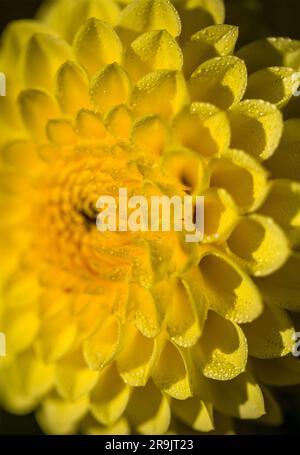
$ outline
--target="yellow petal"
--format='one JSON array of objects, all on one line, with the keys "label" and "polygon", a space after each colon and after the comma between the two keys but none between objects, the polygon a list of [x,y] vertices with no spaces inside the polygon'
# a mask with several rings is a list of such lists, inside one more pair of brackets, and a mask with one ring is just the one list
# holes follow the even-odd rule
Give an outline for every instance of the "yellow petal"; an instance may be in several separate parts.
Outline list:
[{"label": "yellow petal", "polygon": [[209,177],[205,161],[198,154],[191,150],[181,147],[175,147],[168,150],[162,157],[161,161],[163,169],[172,175],[177,181],[185,186],[187,194],[198,195],[202,194],[202,191],[209,186]]},{"label": "yellow petal", "polygon": [[272,183],[271,189],[265,201],[260,210],[263,214],[272,217],[285,232],[294,248],[299,249],[300,245],[300,183],[288,180],[280,179],[273,182]]},{"label": "yellow petal", "polygon": [[110,25],[93,17],[85,22],[76,34],[74,41],[74,47],[77,60],[82,67],[84,67],[88,74],[92,76],[104,66],[116,62],[121,64],[122,54],[122,45],[118,36]]},{"label": "yellow petal", "polygon": [[232,197],[239,209],[240,213],[257,210],[256,209],[261,205],[265,198],[269,189],[267,178],[267,173],[263,167],[254,159],[247,154],[240,150],[228,150],[223,156],[211,162],[211,186],[215,186],[220,188],[224,188]]},{"label": "yellow petal", "polygon": [[240,101],[245,93],[247,82],[247,71],[244,62],[235,56],[227,56],[223,57],[216,57],[201,64],[193,73],[189,81],[189,90],[193,101],[198,101],[207,102],[215,105],[222,109],[226,109]]},{"label": "yellow petal", "polygon": [[27,308],[17,310],[16,309],[5,312],[3,318],[4,322],[1,330],[5,334],[6,338],[7,351],[9,355],[20,352],[26,349],[33,343],[37,336],[40,326],[40,319],[39,319],[36,307],[31,307]]},{"label": "yellow petal", "polygon": [[70,43],[73,41],[74,36],[82,24],[89,18],[94,17],[115,26],[119,17],[119,9],[116,3],[117,2],[104,0],[78,0],[75,2],[72,0],[62,0],[58,2],[47,2],[43,4],[39,12],[39,17],[44,22],[54,29]]},{"label": "yellow petal", "polygon": [[25,176],[13,171],[8,171],[4,172],[0,172],[0,177],[1,181],[0,186],[0,191],[5,193],[5,196],[18,194],[23,193],[23,194],[30,193],[30,185],[28,181]]},{"label": "yellow petal", "polygon": [[265,414],[264,398],[261,389],[252,376],[247,371],[231,381],[219,382],[213,384],[213,403],[216,409],[220,412],[230,416],[242,419],[257,419]]},{"label": "yellow petal", "polygon": [[232,133],[231,147],[241,149],[258,159],[264,160],[270,157],[278,146],[283,129],[283,125],[282,116],[279,110],[273,105],[267,102],[260,100],[245,100],[232,108],[229,115]]},{"label": "yellow petal", "polygon": [[124,344],[120,353],[117,358],[117,365],[119,373],[125,383],[135,387],[140,386],[144,386],[147,382],[153,368],[154,362],[156,360],[157,348],[157,341],[152,338],[145,337],[138,331],[134,325],[127,325],[125,332],[125,336],[123,342]]},{"label": "yellow petal", "polygon": [[[7,234],[7,227],[19,225],[29,219],[29,218],[32,213],[32,206],[28,202],[28,194],[23,194],[23,200],[19,193],[7,193],[6,191],[5,197],[0,198],[0,210],[7,215],[0,220],[1,229],[4,228]],[[12,209],[17,205],[14,204],[19,204],[22,200],[23,206],[17,211]],[[13,246],[18,246],[15,242]],[[3,189],[2,190],[2,194],[4,194]],[[4,247],[4,243],[1,245]],[[11,255],[13,255],[11,249]]]},{"label": "yellow petal", "polygon": [[134,0],[122,11],[119,22],[119,26],[126,31],[125,35],[127,39],[134,39],[134,37],[142,33],[154,30],[165,30],[175,37],[179,35],[181,31],[181,25],[179,15],[169,0]]},{"label": "yellow petal", "polygon": [[38,301],[41,294],[41,289],[38,278],[38,275],[35,273],[23,270],[18,270],[10,275],[7,281],[3,281],[2,286],[2,295],[5,300],[5,308],[16,312],[15,317],[20,310],[24,310],[29,309],[34,307]]},{"label": "yellow petal", "polygon": [[20,56],[25,47],[32,36],[38,33],[54,33],[51,29],[42,23],[34,20],[24,19],[10,22],[3,32],[1,49],[0,64],[2,70],[8,75],[14,75],[17,67],[20,65]]},{"label": "yellow petal", "polygon": [[2,145],[14,140],[24,139],[24,131],[20,130],[22,123],[20,114],[16,100],[19,94],[20,87],[15,78],[7,76],[5,80],[6,90],[6,96],[0,96],[0,144]]},{"label": "yellow petal", "polygon": [[201,258],[199,266],[203,283],[203,291],[209,305],[209,307],[224,317],[238,323],[250,322],[261,314],[262,308],[261,298],[258,290],[247,274],[236,264],[228,258],[228,256],[221,252],[212,248],[203,248],[201,252]]},{"label": "yellow petal", "polygon": [[171,241],[166,241],[167,237],[163,235],[156,236],[155,240],[151,241],[150,244],[152,256],[152,262],[156,277],[157,280],[162,280],[166,278],[166,274],[183,273],[190,267],[198,261],[198,243],[186,243],[182,234],[174,234]]},{"label": "yellow petal", "polygon": [[124,105],[120,105],[111,109],[107,114],[105,121],[108,129],[113,135],[119,139],[128,141],[132,127],[132,114],[130,110]]},{"label": "yellow petal", "polygon": [[[0,254],[3,259],[0,265],[0,274],[2,285],[2,294],[4,299],[4,288],[3,284],[6,283],[9,278],[17,268],[19,263],[21,251],[24,251],[24,248],[29,248],[31,240],[31,236],[27,231],[22,232],[22,230],[18,231],[14,229],[7,229],[7,226],[11,226],[10,223],[6,224],[0,223],[0,234],[2,240],[0,244]],[[0,316],[4,309],[3,305],[0,311]],[[0,202],[0,210],[3,210],[3,206]],[[16,301],[22,305],[22,299]],[[17,196],[19,203],[21,199]],[[12,207],[9,201],[8,206]],[[19,224],[19,221],[16,222]]]},{"label": "yellow petal", "polygon": [[179,12],[183,27],[180,39],[183,43],[194,33],[208,26],[215,24],[223,24],[225,17],[225,8],[223,0],[174,0],[175,6]]},{"label": "yellow petal", "polygon": [[188,271],[181,276],[181,280],[185,288],[187,294],[197,314],[198,326],[200,333],[202,333],[207,316],[208,308],[208,303],[203,293],[203,289],[202,284],[200,271],[199,271],[198,267],[190,267]]},{"label": "yellow petal", "polygon": [[54,379],[54,371],[53,366],[46,365],[37,358],[30,349],[17,356],[12,364],[5,370],[1,372],[0,385],[0,391],[1,403],[11,412],[18,414],[24,414],[32,411],[45,394],[53,387]]},{"label": "yellow petal", "polygon": [[181,50],[175,39],[165,30],[155,30],[143,34],[131,43],[130,47],[127,51],[125,59],[125,67],[131,77],[135,80],[139,79],[150,72],[158,70],[181,70],[183,63],[183,59]]},{"label": "yellow petal", "polygon": [[158,114],[164,118],[167,118],[176,113],[189,101],[188,93],[185,80],[181,72],[163,70],[159,70],[148,74],[138,81],[133,93],[132,100],[133,109],[136,115],[140,116]]},{"label": "yellow petal", "polygon": [[203,401],[198,398],[193,397],[186,400],[178,400],[172,399],[171,403],[172,411],[177,418],[188,426],[192,428],[197,431],[208,432],[214,429],[213,409],[211,403],[207,403]]},{"label": "yellow petal", "polygon": [[69,401],[63,400],[54,395],[54,396],[49,395],[43,402],[41,407],[37,413],[36,417],[39,424],[45,433],[48,434],[60,435],[73,434],[77,432],[80,421],[87,412],[89,403],[87,396],[75,401]]},{"label": "yellow petal", "polygon": [[184,347],[188,347],[194,345],[197,341],[201,332],[201,325],[198,324],[197,314],[193,299],[192,300],[183,283],[179,280],[176,280],[173,285],[173,294],[171,302],[168,303],[167,318],[167,330],[172,341],[178,345]]},{"label": "yellow petal", "polygon": [[210,188],[204,192],[204,236],[203,243],[220,243],[228,238],[238,221],[238,213],[237,208],[231,196],[225,190],[217,188]]},{"label": "yellow petal", "polygon": [[91,84],[90,93],[92,102],[97,109],[103,112],[119,104],[126,104],[129,99],[131,91],[131,85],[127,75],[123,68],[118,63],[112,63],[112,64],[105,66],[95,77]]},{"label": "yellow petal", "polygon": [[177,399],[183,400],[192,396],[192,393],[188,369],[188,365],[182,355],[182,352],[169,341],[166,341],[152,376],[153,380],[157,387],[164,391],[169,395]]},{"label": "yellow petal", "polygon": [[276,105],[279,108],[285,106],[293,95],[295,87],[294,71],[290,68],[278,67],[273,67],[261,70],[254,73],[249,77],[245,97],[251,99],[261,99]]},{"label": "yellow petal", "polygon": [[175,133],[175,139],[183,145],[196,151],[205,156],[210,156],[223,153],[229,147],[230,141],[230,126],[226,114],[211,104],[194,102],[190,105],[185,107],[175,118],[173,122],[173,126]]},{"label": "yellow petal", "polygon": [[48,289],[44,292],[43,292],[39,299],[39,309],[42,320],[53,316],[63,310],[70,307],[71,301],[71,296],[67,293],[63,293],[58,289]]},{"label": "yellow petal", "polygon": [[199,432],[195,431],[178,419],[172,418],[171,423],[169,429],[166,434],[167,435],[175,436],[182,435],[199,435]]},{"label": "yellow petal", "polygon": [[100,323],[97,328],[88,338],[84,343],[84,357],[90,369],[99,370],[101,369],[112,361],[116,354],[120,343],[121,329],[119,320],[114,315],[110,315]]},{"label": "yellow petal", "polygon": [[145,387],[141,388],[135,388],[130,399],[126,412],[127,415],[132,426],[139,434],[154,435],[165,434],[169,427],[171,415],[169,401],[165,395],[154,385],[152,381],[149,381]]},{"label": "yellow petal", "polygon": [[279,269],[286,261],[290,252],[289,245],[284,233],[272,219],[259,215],[252,215],[250,216],[241,218],[238,224],[227,241],[229,251],[238,262],[250,272],[248,273],[258,276],[268,275]]},{"label": "yellow petal", "polygon": [[72,51],[68,44],[62,40],[47,34],[35,34],[30,39],[24,52],[22,63],[22,72],[24,80],[24,88],[32,88],[39,87],[51,91],[54,87],[56,71],[65,61],[72,58]]},{"label": "yellow petal", "polygon": [[[82,308],[80,304],[78,309],[73,306],[73,310],[78,320],[78,342],[85,340],[88,336],[92,334],[96,327],[97,327],[98,321],[106,317],[107,313],[107,295],[105,294],[100,297],[98,293],[93,294],[80,295],[78,301],[82,301],[86,296],[87,302],[82,306]],[[113,298],[113,291],[111,294]]]},{"label": "yellow petal", "polygon": [[135,324],[139,331],[146,337],[155,337],[160,333],[161,320],[162,318],[158,307],[153,297],[149,291],[142,287],[137,285],[131,285],[131,299],[135,306]]},{"label": "yellow petal", "polygon": [[198,66],[205,61],[214,57],[221,56],[225,56],[233,53],[238,36],[238,28],[235,26],[224,24],[220,24],[218,25],[213,25],[205,28],[194,34],[186,43],[183,48],[184,64],[184,73],[188,78]]},{"label": "yellow petal", "polygon": [[74,130],[69,122],[65,120],[49,120],[46,127],[47,135],[50,141],[57,145],[73,145],[76,140],[76,136]]},{"label": "yellow petal", "polygon": [[217,315],[214,311],[208,312],[208,317],[205,323],[203,334],[194,349],[194,355],[198,356],[202,371],[205,377],[221,381],[227,381],[232,379],[245,371],[248,351],[246,338],[239,326]]},{"label": "yellow petal", "polygon": [[38,154],[43,163],[53,163],[57,160],[61,158],[61,151],[59,147],[52,144],[47,143],[42,145],[38,147]]},{"label": "yellow petal", "polygon": [[53,362],[67,353],[71,347],[75,339],[77,328],[76,324],[74,320],[67,310],[62,310],[62,311],[42,321],[40,331],[40,336],[36,343],[37,350],[46,362]]},{"label": "yellow petal", "polygon": [[121,418],[114,424],[110,426],[103,426],[99,424],[90,418],[83,422],[83,434],[95,436],[95,435],[100,436],[105,436],[110,435],[114,436],[119,435],[130,435],[131,431],[128,420],[125,418]]},{"label": "yellow petal", "polygon": [[56,96],[59,102],[62,111],[68,114],[74,115],[78,110],[89,107],[88,79],[82,68],[75,63],[67,60],[59,69],[57,73],[56,86]]},{"label": "yellow petal", "polygon": [[19,100],[19,104],[22,117],[24,124],[27,128],[35,140],[40,141],[45,138],[45,128],[46,124],[49,119],[58,117],[59,112],[58,107],[54,99],[50,97],[47,93],[40,90],[35,89],[33,90],[27,90],[20,93]]},{"label": "yellow petal", "polygon": [[29,141],[17,141],[7,145],[7,146],[2,148],[1,153],[2,159],[14,168],[20,171],[24,174],[33,174],[38,173],[43,167],[40,161],[37,148],[35,144]]},{"label": "yellow petal", "polygon": [[103,425],[108,426],[113,425],[122,415],[128,403],[130,395],[130,387],[123,382],[116,368],[115,364],[112,364],[104,369],[101,373],[97,384],[91,393],[90,397],[91,405],[91,412],[95,419]]},{"label": "yellow petal", "polygon": [[102,120],[100,115],[95,113],[92,111],[83,109],[79,111],[76,117],[76,129],[81,137],[87,140],[102,140],[106,139],[107,135],[106,128]]},{"label": "yellow petal", "polygon": [[291,352],[294,343],[293,338],[294,330],[292,322],[287,313],[287,312],[273,305],[265,305],[262,314],[254,321],[249,324],[242,325],[243,330],[247,338],[249,354],[257,358],[266,359],[280,357],[284,356]]},{"label": "yellow petal", "polygon": [[165,124],[159,117],[160,116],[147,116],[140,119],[134,123],[131,133],[131,140],[133,145],[137,147],[139,155],[146,160],[149,159],[157,159],[163,152],[167,144],[168,140],[168,130]]},{"label": "yellow petal", "polygon": [[55,372],[56,378],[56,388],[59,394],[66,400],[76,400],[89,393],[96,383],[98,379],[99,373],[88,369],[80,351],[75,351],[60,359],[56,364]]},{"label": "yellow petal", "polygon": [[274,66],[279,66],[290,67],[296,70],[296,71],[300,69],[300,42],[296,40],[292,40],[289,38],[284,38],[279,37],[275,38],[268,38],[250,43],[242,48],[237,53],[237,55],[244,60],[247,66],[249,73],[252,73],[263,68]]}]

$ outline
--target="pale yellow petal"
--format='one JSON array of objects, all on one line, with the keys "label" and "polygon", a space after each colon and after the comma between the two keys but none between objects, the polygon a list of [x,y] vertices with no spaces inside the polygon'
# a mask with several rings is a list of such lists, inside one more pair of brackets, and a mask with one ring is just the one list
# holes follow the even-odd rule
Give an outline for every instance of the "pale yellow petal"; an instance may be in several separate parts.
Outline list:
[{"label": "pale yellow petal", "polygon": [[64,113],[74,115],[79,109],[88,108],[89,106],[88,80],[85,72],[80,66],[73,62],[68,61],[59,68],[56,77],[56,96],[59,102],[61,108]]},{"label": "pale yellow petal", "polygon": [[74,40],[74,46],[76,58],[79,63],[87,72],[91,77],[103,67],[103,66],[114,63],[121,63],[123,50],[122,45],[118,36],[111,26],[105,22],[92,17],[86,21],[78,31]]},{"label": "pale yellow petal", "polygon": [[222,57],[216,57],[206,61],[199,66],[193,73],[189,81],[189,90],[193,101],[207,102],[215,105],[222,109],[226,109],[236,104],[242,99],[246,89],[247,83],[247,71],[244,62],[240,59],[234,56],[226,56]]},{"label": "pale yellow petal", "polygon": [[263,307],[259,291],[253,282],[244,271],[244,270],[231,260],[222,252],[210,247],[206,248],[201,249],[201,258],[199,266],[203,287],[203,291],[209,305],[209,307],[221,315],[235,322],[240,323],[250,322],[260,315]]},{"label": "pale yellow petal", "polygon": [[240,327],[236,324],[228,321],[211,310],[205,323],[203,333],[194,349],[193,356],[199,356],[199,361],[204,376],[208,378],[220,381],[229,381],[245,371],[248,352],[246,339]]},{"label": "pale yellow petal", "polygon": [[36,417],[39,424],[46,434],[61,435],[76,434],[81,420],[88,411],[89,402],[86,396],[76,401],[69,401],[63,400],[53,394],[53,396],[49,395],[43,402],[41,407],[38,411]]},{"label": "pale yellow petal", "polygon": [[227,241],[229,252],[240,264],[248,270],[250,274],[257,276],[269,275],[281,267],[287,259],[290,253],[288,241],[283,231],[273,220],[272,218],[264,217],[260,215],[249,215],[251,216],[241,218],[238,224]]},{"label": "pale yellow petal", "polygon": [[117,353],[119,347],[121,334],[121,328],[120,323],[117,317],[113,315],[109,315],[107,318],[100,322],[96,329],[88,338],[84,343],[84,357],[90,369],[99,370],[111,362]]},{"label": "pale yellow petal", "polygon": [[59,111],[58,107],[54,99],[50,95],[43,91],[36,89],[21,91],[19,98],[19,105],[22,118],[24,124],[35,140],[40,141],[45,139],[45,130],[46,124],[49,119],[58,117]]},{"label": "pale yellow petal", "polygon": [[92,82],[90,90],[90,94],[93,105],[101,112],[103,112],[119,104],[126,104],[129,100],[131,92],[131,83],[124,69],[118,63],[111,63],[113,64],[106,65],[95,77]]},{"label": "pale yellow petal", "polygon": [[164,434],[168,429],[170,422],[171,414],[169,400],[153,383],[152,381],[149,381],[145,387],[141,388],[135,388],[130,399],[126,412],[127,415],[132,426],[139,434],[154,435]]},{"label": "pale yellow petal", "polygon": [[127,41],[131,41],[138,35],[142,33],[154,30],[165,30],[175,37],[179,35],[181,31],[181,25],[178,13],[169,0],[133,0],[122,12],[120,17],[119,24],[123,37]]},{"label": "pale yellow petal", "polygon": [[245,97],[251,99],[261,99],[276,105],[279,109],[286,105],[293,95],[295,87],[294,69],[282,67],[272,67],[261,70],[254,73],[249,77]]},{"label": "pale yellow petal", "polygon": [[130,387],[124,383],[119,374],[114,363],[104,369],[100,374],[98,382],[90,395],[91,408],[91,412],[95,419],[101,424],[107,426],[114,425],[122,415],[128,403],[130,395]]},{"label": "pale yellow petal", "polygon": [[56,388],[59,394],[66,400],[76,400],[88,394],[97,382],[99,374],[98,372],[88,369],[81,352],[77,350],[61,358],[56,364],[55,370],[56,382]]},{"label": "pale yellow petal", "polygon": [[177,418],[184,423],[190,427],[197,431],[208,432],[214,429],[213,408],[211,403],[202,401],[200,399],[193,397],[186,400],[178,400],[172,399],[171,403],[172,411]]},{"label": "pale yellow petal", "polygon": [[268,175],[266,171],[257,161],[247,154],[240,150],[233,150],[229,149],[223,156],[218,159],[213,160],[210,165],[211,167],[211,186],[223,188],[230,194],[238,207],[240,213],[245,213],[256,210],[263,202],[267,195],[270,186],[267,180]]},{"label": "pale yellow petal", "polygon": [[54,88],[56,71],[66,60],[70,60],[72,57],[72,50],[67,43],[60,39],[47,34],[35,34],[30,39],[24,51],[22,59],[22,72],[24,80],[24,88],[31,89],[38,87],[47,90],[52,91]]},{"label": "pale yellow petal", "polygon": [[234,49],[238,36],[238,29],[236,26],[224,24],[210,25],[191,36],[190,40],[187,41],[183,47],[184,65],[184,73],[188,78],[196,68],[206,60],[219,56],[225,56],[232,53]]},{"label": "pale yellow petal", "polygon": [[174,138],[181,144],[198,152],[205,157],[209,157],[213,155],[220,155],[229,147],[231,134],[229,122],[225,112],[221,111],[216,107],[211,104],[195,102],[190,105],[185,107],[173,120]]},{"label": "pale yellow petal", "polygon": [[231,381],[213,383],[213,403],[217,410],[220,412],[230,416],[242,419],[257,419],[265,414],[265,410],[263,394],[259,386],[251,374],[246,372]]},{"label": "pale yellow petal", "polygon": [[150,72],[158,70],[176,70],[180,71],[182,69],[183,61],[181,50],[175,39],[165,30],[155,30],[143,34],[133,41],[125,56],[125,68],[133,79],[134,80],[138,80],[145,75]]},{"label": "pale yellow petal", "polygon": [[133,325],[128,324],[125,329],[124,339],[122,341],[123,345],[121,351],[117,357],[117,365],[119,373],[125,383],[135,387],[141,386],[145,386],[151,374],[157,355],[157,340],[152,338],[147,338]]},{"label": "pale yellow petal", "polygon": [[189,102],[189,97],[185,80],[181,72],[164,70],[158,70],[148,74],[138,81],[132,95],[132,104],[134,112],[138,116],[143,116],[153,114],[158,114],[164,118],[168,118],[172,115],[177,113],[183,106]]},{"label": "pale yellow petal", "polygon": [[279,143],[283,129],[283,122],[281,113],[274,105],[262,100],[245,100],[233,107],[230,111],[229,115],[232,134],[231,147],[243,150],[257,159],[264,160],[268,158],[273,154]]}]

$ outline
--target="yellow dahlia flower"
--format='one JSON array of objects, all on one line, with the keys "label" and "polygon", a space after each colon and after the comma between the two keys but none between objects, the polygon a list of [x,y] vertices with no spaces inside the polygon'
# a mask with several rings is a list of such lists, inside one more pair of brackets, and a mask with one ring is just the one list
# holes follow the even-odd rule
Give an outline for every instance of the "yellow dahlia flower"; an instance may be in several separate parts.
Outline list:
[{"label": "yellow dahlia flower", "polygon": [[[300,69],[300,42],[273,38],[251,44],[234,54],[238,28],[224,23],[224,6],[221,0],[141,0],[116,2],[112,0],[57,0],[45,4],[36,20],[13,21],[4,32],[0,52],[0,68],[7,77],[7,96],[0,99],[1,187],[1,288],[0,331],[6,335],[7,355],[0,359],[0,400],[5,410],[21,415],[35,410],[39,424],[46,433],[129,434],[201,433],[205,432],[232,433],[234,419],[255,419],[272,426],[281,423],[281,410],[268,387],[300,383],[300,366],[291,352],[300,309],[299,275],[300,271],[300,119],[292,118],[299,107],[299,98],[293,98],[295,83],[294,73]],[[202,243],[187,244],[179,232],[98,232],[96,202],[100,195],[117,195],[119,187],[127,187],[130,194],[157,195],[201,195],[205,197],[205,235]]]}]

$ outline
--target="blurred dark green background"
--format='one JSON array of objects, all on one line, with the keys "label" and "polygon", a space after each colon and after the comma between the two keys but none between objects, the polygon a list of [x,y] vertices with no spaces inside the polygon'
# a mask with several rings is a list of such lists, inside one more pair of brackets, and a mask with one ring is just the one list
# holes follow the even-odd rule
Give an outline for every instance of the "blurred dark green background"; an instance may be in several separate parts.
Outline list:
[{"label": "blurred dark green background", "polygon": [[[251,41],[267,36],[287,36],[300,40],[300,0],[225,0],[227,11],[226,23],[240,25],[239,46]],[[278,429],[264,427],[254,423],[237,422],[238,433],[249,434],[300,434],[300,387],[295,387],[286,390],[274,391],[280,400],[285,416],[285,424]],[[0,0],[0,29],[1,31],[10,20],[32,17],[41,2],[40,0]],[[33,416],[15,417],[0,410],[0,435],[11,434],[41,434]]]}]

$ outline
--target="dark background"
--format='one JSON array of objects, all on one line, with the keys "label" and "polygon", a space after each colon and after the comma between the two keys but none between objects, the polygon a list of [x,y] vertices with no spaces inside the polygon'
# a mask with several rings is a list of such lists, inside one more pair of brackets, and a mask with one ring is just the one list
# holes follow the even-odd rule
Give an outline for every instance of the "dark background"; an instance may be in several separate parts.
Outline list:
[{"label": "dark background", "polygon": [[[257,37],[268,36],[288,36],[296,39],[300,39],[300,0],[225,0],[227,15],[226,22],[232,24],[240,24],[248,30],[242,34],[240,41],[240,45]],[[0,0],[0,31],[11,20],[22,18],[29,18],[33,16],[37,8],[41,4],[41,0]]]},{"label": "dark background", "polygon": [[[267,36],[287,36],[300,40],[300,0],[225,0],[227,14],[226,19],[227,23],[241,26],[240,32],[239,45]],[[252,423],[237,422],[238,432],[246,434],[300,434],[300,387],[290,389],[274,391],[281,401],[285,416],[285,424],[279,429],[268,428]],[[7,23],[16,19],[32,17],[40,4],[41,0],[0,0],[0,30],[1,32]],[[0,435],[11,434],[42,434],[35,421],[33,416],[13,416],[0,410]]]}]

